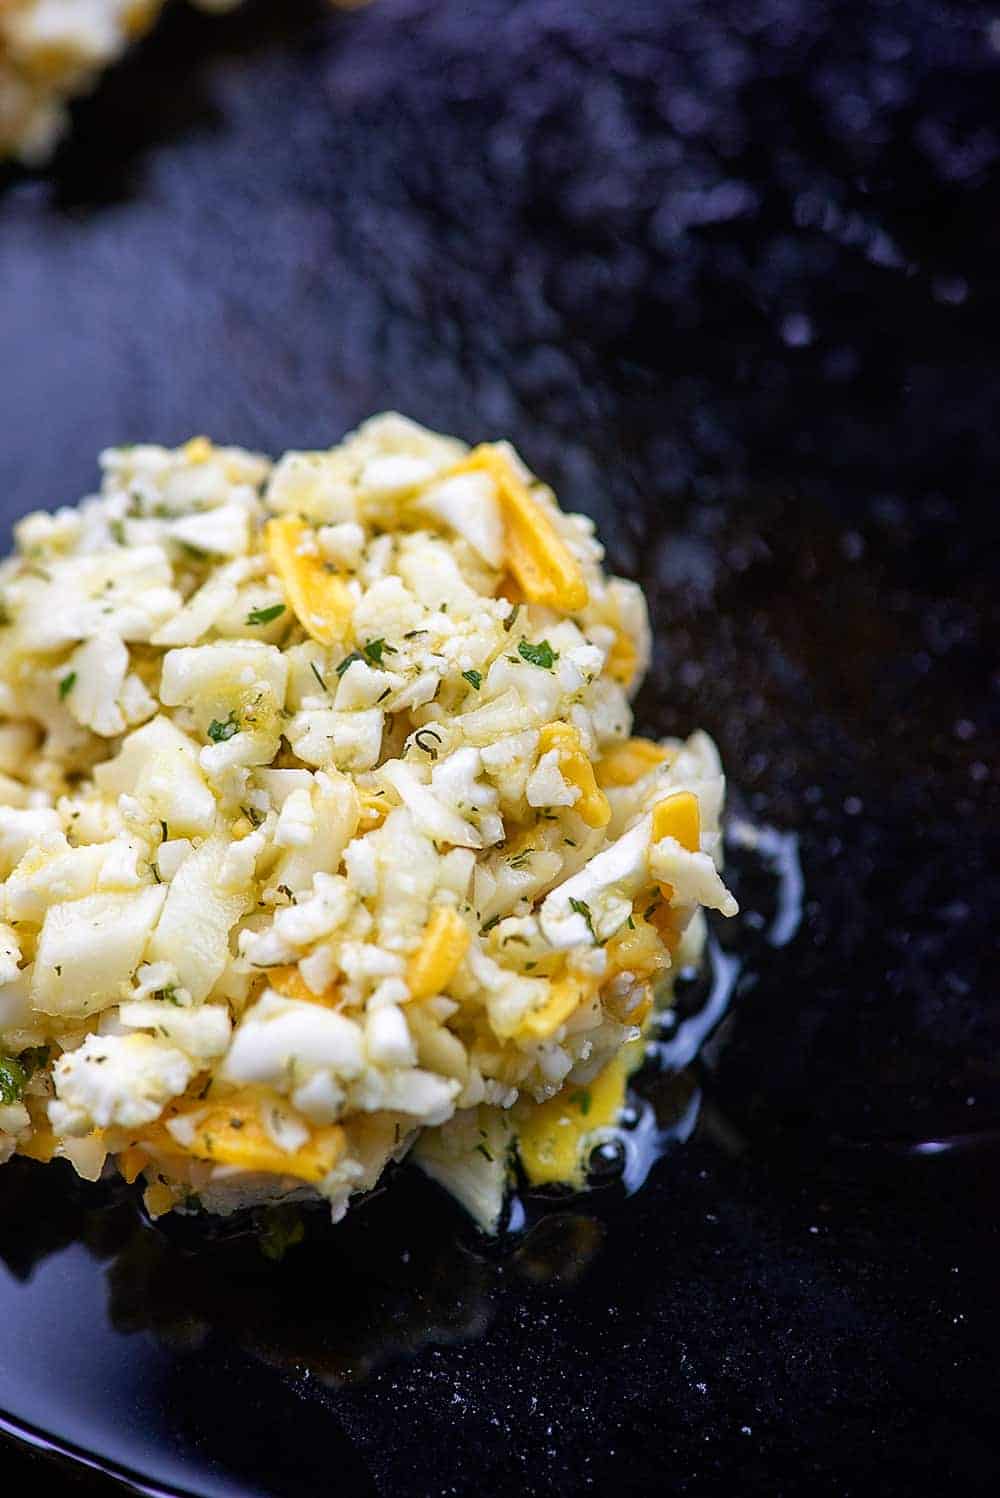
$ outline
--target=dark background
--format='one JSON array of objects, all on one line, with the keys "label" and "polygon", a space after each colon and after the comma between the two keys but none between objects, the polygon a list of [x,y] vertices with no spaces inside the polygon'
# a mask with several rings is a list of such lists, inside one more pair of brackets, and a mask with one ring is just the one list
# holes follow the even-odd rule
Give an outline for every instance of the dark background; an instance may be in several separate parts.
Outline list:
[{"label": "dark background", "polygon": [[[543,1220],[526,1247],[484,1252],[426,1190],[402,1177],[335,1242],[318,1230],[283,1266],[262,1268],[247,1245],[200,1252],[139,1227],[129,1205],[12,1167],[0,1183],[0,1254],[28,1280],[3,1294],[0,1406],[25,1370],[52,1358],[52,1394],[16,1411],[66,1439],[65,1404],[85,1405],[79,1368],[61,1367],[59,1317],[71,1296],[81,1344],[131,1370],[95,1413],[85,1445],[134,1467],[133,1425],[192,1489],[227,1472],[248,1493],[518,1493],[852,1494],[998,1491],[998,1183],[996,515],[1000,452],[996,303],[1000,294],[1000,20],[980,5],[644,0],[386,0],[339,18],[315,2],[258,3],[223,21],[172,8],[158,31],[75,112],[75,134],[46,173],[0,178],[0,490],[6,516],[74,501],[96,481],[95,453],[112,441],[179,441],[197,432],[267,450],[331,443],[361,417],[388,406],[473,440],[507,434],[571,506],[596,516],[613,566],[643,580],[657,627],[657,658],[638,710],[642,728],[716,734],[741,812],[800,837],[807,903],[799,936],[777,951],[756,930],[757,884],[743,875],[748,918],[727,943],[745,959],[736,1003],[697,1078],[705,1095],[698,1133],[628,1202],[611,1189]],[[5,1485],[44,1476],[11,1449],[2,1452]]]}]

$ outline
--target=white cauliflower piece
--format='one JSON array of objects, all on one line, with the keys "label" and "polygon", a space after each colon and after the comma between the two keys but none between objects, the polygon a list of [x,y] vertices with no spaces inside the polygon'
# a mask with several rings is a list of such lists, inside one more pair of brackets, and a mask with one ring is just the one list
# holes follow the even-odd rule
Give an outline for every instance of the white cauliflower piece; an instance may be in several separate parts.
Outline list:
[{"label": "white cauliflower piece", "polygon": [[365,1068],[364,1036],[360,1026],[339,1013],[316,1004],[288,999],[267,988],[259,1001],[247,1011],[237,1027],[219,1075],[236,1084],[262,1084],[286,1093],[291,1085],[299,1086],[314,1072],[322,1069],[341,1081],[357,1078]]},{"label": "white cauliflower piece", "polygon": [[121,1004],[118,1014],[119,1023],[127,1030],[153,1030],[195,1061],[205,1062],[224,1054],[230,1042],[232,1027],[227,1008],[215,1003],[198,1006],[181,1006],[164,998],[127,1001]]},{"label": "white cauliflower piece", "polygon": [[173,1045],[142,1033],[124,1036],[92,1034],[76,1049],[61,1055],[52,1068],[57,1097],[49,1104],[50,1123],[58,1136],[79,1136],[115,1126],[128,1129],[139,1128],[156,1120],[167,1103],[183,1092],[195,1071],[191,1059]]},{"label": "white cauliflower piece", "polygon": [[166,895],[165,887],[155,885],[125,894],[96,893],[77,900],[49,906],[39,937],[30,990],[33,1008],[45,1014],[85,1017],[116,1003],[142,958]]}]

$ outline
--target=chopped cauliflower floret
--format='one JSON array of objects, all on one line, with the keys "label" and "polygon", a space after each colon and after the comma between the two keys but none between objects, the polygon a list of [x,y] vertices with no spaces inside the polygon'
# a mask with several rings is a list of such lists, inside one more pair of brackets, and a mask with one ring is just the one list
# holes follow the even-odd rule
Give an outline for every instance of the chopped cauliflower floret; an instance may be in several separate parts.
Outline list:
[{"label": "chopped cauliflower floret", "polygon": [[183,1092],[195,1071],[191,1059],[175,1046],[143,1033],[121,1036],[90,1035],[78,1048],[61,1056],[53,1068],[56,1096],[49,1106],[50,1121],[56,1133],[79,1137],[96,1128],[138,1128],[155,1120],[169,1101]]}]

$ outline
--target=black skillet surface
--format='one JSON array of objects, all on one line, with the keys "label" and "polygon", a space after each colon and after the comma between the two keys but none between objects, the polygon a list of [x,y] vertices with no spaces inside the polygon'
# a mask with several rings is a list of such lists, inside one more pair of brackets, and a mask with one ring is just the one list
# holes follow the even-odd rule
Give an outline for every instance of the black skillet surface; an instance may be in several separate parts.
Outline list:
[{"label": "black skillet surface", "polygon": [[[248,1240],[148,1228],[125,1193],[15,1163],[0,1175],[0,1404],[14,1426],[165,1487],[200,1494],[800,1494],[996,1492],[1000,1476],[996,1289],[1000,1083],[995,975],[995,572],[1000,24],[975,5],[642,0],[630,4],[387,0],[350,17],[289,0],[216,21],[177,12],[76,114],[76,137],[45,175],[9,177],[0,193],[0,487],[7,516],[76,499],[95,479],[95,451],[112,440],[181,440],[196,431],[269,450],[328,443],[364,415],[390,405],[470,439],[509,434],[569,503],[597,517],[614,565],[643,579],[657,626],[657,660],[638,717],[653,732],[706,726],[718,737],[743,814],[799,839],[806,900],[797,933],[775,945],[767,871],[736,862],[747,917],[722,938],[743,963],[731,1012],[694,1071],[645,1081],[661,1122],[700,1110],[695,1136],[660,1159],[644,1189],[527,1206],[533,1230],[494,1249],[480,1243],[441,1196],[404,1172],[336,1233],[319,1224],[276,1266]],[[1,1453],[4,1493],[51,1475],[12,1446]]]}]

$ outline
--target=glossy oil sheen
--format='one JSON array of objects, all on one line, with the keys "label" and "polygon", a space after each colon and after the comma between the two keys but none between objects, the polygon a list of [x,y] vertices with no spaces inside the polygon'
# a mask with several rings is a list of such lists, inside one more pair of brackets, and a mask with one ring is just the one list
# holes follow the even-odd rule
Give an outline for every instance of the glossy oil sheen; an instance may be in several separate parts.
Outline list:
[{"label": "glossy oil sheen", "polygon": [[[471,440],[508,434],[569,505],[594,515],[614,566],[642,580],[656,624],[655,665],[637,708],[644,732],[712,731],[731,777],[729,866],[745,912],[714,932],[709,976],[680,985],[677,1023],[664,1022],[619,1140],[596,1159],[586,1196],[518,1197],[519,1232],[486,1244],[433,1186],[404,1170],[335,1232],[311,1220],[306,1242],[272,1265],[246,1233],[143,1223],[128,1191],[17,1163],[0,1171],[0,1407],[14,1426],[167,1490],[209,1495],[715,1494],[995,1493],[1000,1479],[996,1413],[1000,1010],[996,1006],[996,390],[998,38],[987,8],[676,0],[584,5],[542,0],[384,0],[350,17],[294,0],[218,21],[175,13],[78,114],[76,137],[48,173],[0,184],[0,490],[6,516],[74,500],[95,482],[94,453],[110,441],[180,441],[196,431],[270,451],[328,443],[369,412],[389,405]],[[43,1466],[3,1450],[5,1494],[44,1480]]]}]

